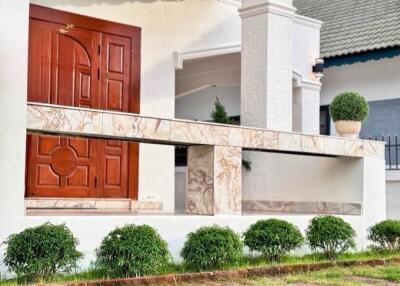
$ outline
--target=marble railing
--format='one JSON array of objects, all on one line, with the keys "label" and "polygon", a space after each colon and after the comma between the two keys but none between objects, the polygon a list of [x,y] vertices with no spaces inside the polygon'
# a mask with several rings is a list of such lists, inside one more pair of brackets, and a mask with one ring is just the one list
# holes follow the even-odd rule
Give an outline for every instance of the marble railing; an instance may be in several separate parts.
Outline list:
[{"label": "marble railing", "polygon": [[129,140],[144,142],[176,145],[180,144],[197,145],[214,145],[238,148],[301,153],[307,153],[323,155],[355,157],[369,157],[384,158],[384,143],[374,141],[349,139],[329,136],[309,135],[297,133],[272,131],[263,129],[184,120],[148,117],[135,114],[95,110],[34,103],[29,103],[27,109],[27,128],[29,132],[49,133]]},{"label": "marble railing", "polygon": [[[175,145],[189,144],[188,153],[188,165],[187,214],[213,215],[218,214],[231,214],[240,215],[243,209],[250,207],[254,211],[260,211],[260,203],[249,202],[242,204],[242,180],[241,167],[242,149],[302,154],[310,154],[319,156],[368,157],[384,160],[384,143],[380,142],[286,132],[281,132],[247,127],[216,124],[204,122],[148,117],[135,114],[49,105],[34,103],[28,103],[27,110],[27,130],[31,133],[38,133],[126,140],[149,143],[157,143]],[[304,209],[315,209],[314,205],[307,204],[300,206]],[[265,211],[271,210],[270,204],[261,203]],[[336,206],[332,208],[348,210],[347,206]],[[288,206],[296,211],[296,204]]]}]

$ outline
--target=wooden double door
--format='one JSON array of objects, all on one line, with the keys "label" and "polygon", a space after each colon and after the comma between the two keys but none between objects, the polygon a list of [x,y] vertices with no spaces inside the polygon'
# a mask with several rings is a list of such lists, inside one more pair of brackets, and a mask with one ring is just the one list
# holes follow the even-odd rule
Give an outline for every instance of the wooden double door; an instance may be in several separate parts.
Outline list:
[{"label": "wooden double door", "polygon": [[[70,106],[128,112],[139,112],[139,83],[140,31],[132,27],[31,5],[31,12],[29,32],[29,48],[28,101]],[[26,196],[31,197],[126,198],[137,199],[138,144],[114,140],[35,135],[27,135],[27,184]],[[58,118],[67,124],[67,118]]]}]

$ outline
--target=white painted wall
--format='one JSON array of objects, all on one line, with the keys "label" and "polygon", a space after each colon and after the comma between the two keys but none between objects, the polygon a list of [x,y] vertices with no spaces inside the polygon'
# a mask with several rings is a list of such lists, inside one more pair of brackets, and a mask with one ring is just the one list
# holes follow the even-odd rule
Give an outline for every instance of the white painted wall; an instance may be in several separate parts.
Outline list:
[{"label": "white painted wall", "polygon": [[28,1],[24,0],[6,1],[8,0],[0,0],[0,79],[0,180],[1,184],[0,191],[0,241],[3,241],[8,234],[21,229],[24,215],[24,197],[25,163],[26,126],[27,74],[28,34]]},{"label": "white painted wall", "polygon": [[217,96],[223,105],[224,105],[229,116],[236,116],[240,115],[240,86],[217,86],[215,87],[209,87],[178,98],[176,100],[176,118],[188,119],[204,121],[210,120],[210,114],[213,109]]},{"label": "white painted wall", "polygon": [[386,173],[386,184],[387,206],[387,217],[393,219],[399,219],[400,217],[400,170],[387,170]]},{"label": "white painted wall", "polygon": [[386,203],[387,209],[387,217],[393,219],[399,219],[400,217],[400,180],[398,181],[388,181],[387,180],[386,185],[387,205]]},{"label": "white painted wall", "polygon": [[304,81],[314,82],[319,83],[312,72],[312,67],[315,63],[315,59],[319,58],[320,54],[320,32],[321,22],[309,18],[296,15],[294,20],[293,31],[293,70],[302,75]]},{"label": "white painted wall", "polygon": [[[350,159],[293,155],[250,151],[246,151],[243,157],[252,162],[252,171],[243,171],[243,200],[265,200],[288,201],[338,202],[353,203],[361,203],[363,199],[363,169],[357,167],[362,160]],[[253,159],[258,157],[258,161]]]},{"label": "white painted wall", "polygon": [[350,65],[345,65],[337,67],[331,67],[324,70],[325,77],[321,80],[323,84],[321,92],[321,105],[328,105],[338,93],[351,90],[358,92],[364,96],[369,101],[399,98],[400,96],[400,57],[394,57],[396,58],[384,59],[376,61],[370,61],[362,63],[357,63]]},{"label": "white painted wall", "polygon": [[[344,91],[353,91],[358,92],[364,96],[369,101],[392,99],[399,98],[400,96],[399,89],[400,91],[400,57],[394,57],[396,58],[383,59],[376,61],[372,61],[357,63],[350,65],[344,65],[336,67],[331,67],[324,70],[325,77],[322,79],[321,100],[320,105],[328,105],[331,103],[335,96]],[[331,121],[331,135],[337,135],[333,121]]]}]

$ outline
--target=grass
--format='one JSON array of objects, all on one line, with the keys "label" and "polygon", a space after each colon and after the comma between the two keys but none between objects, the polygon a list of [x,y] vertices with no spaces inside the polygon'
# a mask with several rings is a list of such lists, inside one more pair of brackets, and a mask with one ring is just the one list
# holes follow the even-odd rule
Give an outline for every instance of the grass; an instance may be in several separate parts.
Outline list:
[{"label": "grass", "polygon": [[[342,280],[344,275],[353,275],[400,282],[400,267],[395,265],[380,267],[365,267],[343,268],[336,268],[303,274],[293,275],[278,279],[256,279],[248,280],[237,285],[259,285],[250,283],[260,281],[261,285],[285,285],[285,283],[302,281],[306,282],[313,281],[319,281],[316,283],[324,283],[329,281],[329,285],[366,285],[364,284],[353,284],[339,284],[347,282]],[[40,281],[40,283],[55,283],[83,281],[112,278],[104,271],[96,268],[92,268],[82,272],[70,274],[58,274]],[[400,256],[400,251],[395,252],[383,251],[367,251],[363,252],[341,254],[336,261],[351,260],[362,260],[393,257]],[[226,265],[222,270],[272,265],[259,256],[245,256],[239,262],[234,265]],[[310,254],[301,256],[285,256],[278,264],[289,264],[310,263],[328,261],[320,254]],[[182,264],[172,264],[162,270],[160,274],[173,273],[182,273],[191,271]],[[18,280],[14,279],[5,280],[0,278],[0,286],[13,286],[19,284],[25,284],[28,282],[22,278]],[[266,283],[279,283],[277,284],[264,284]]]},{"label": "grass", "polygon": [[399,265],[393,264],[387,264],[389,265],[372,267],[368,266],[363,266],[344,268],[334,268],[313,272],[303,273],[276,278],[256,278],[246,279],[224,280],[208,282],[204,281],[178,284],[181,286],[212,285],[228,285],[232,286],[247,285],[255,286],[274,285],[329,285],[352,286],[379,285],[399,285],[396,283],[400,282],[400,269]]}]

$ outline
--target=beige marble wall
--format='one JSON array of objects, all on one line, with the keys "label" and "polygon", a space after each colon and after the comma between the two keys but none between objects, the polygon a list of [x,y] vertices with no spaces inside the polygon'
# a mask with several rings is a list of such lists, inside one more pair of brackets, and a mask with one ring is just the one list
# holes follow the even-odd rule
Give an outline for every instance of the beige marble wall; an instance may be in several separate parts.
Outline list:
[{"label": "beige marble wall", "polygon": [[279,201],[243,200],[242,205],[243,213],[248,214],[260,214],[277,213],[294,214],[298,213],[305,214],[326,214],[349,215],[362,215],[362,204],[358,203],[350,203],[328,202],[301,202],[283,201]]},{"label": "beige marble wall", "polygon": [[229,147],[215,146],[214,149],[214,214],[241,214],[241,210],[242,176],[241,172],[242,168],[242,150],[238,147]]},{"label": "beige marble wall", "polygon": [[187,201],[187,213],[190,214],[209,215],[213,215],[214,210],[213,206],[214,186],[214,146],[192,146],[188,148],[188,178]]},{"label": "beige marble wall", "polygon": [[104,199],[70,198],[25,198],[25,208],[28,210],[63,210],[67,209],[74,210],[90,210],[103,212],[106,211],[119,211],[143,213],[159,213],[163,208],[163,203],[158,201],[134,201],[127,199]]},{"label": "beige marble wall", "polygon": [[188,148],[188,179],[187,202],[187,213],[192,214],[208,215],[223,214],[241,214],[241,148],[237,147],[207,146],[192,146]]},{"label": "beige marble wall", "polygon": [[256,128],[215,124],[203,122],[176,120],[146,117],[134,114],[83,109],[30,103],[27,110],[27,129],[34,132],[52,132],[76,135],[102,137],[109,137],[146,142],[174,144],[191,144],[214,145],[230,147],[238,147],[250,149],[304,153],[351,157],[357,157],[384,158],[384,143],[373,141],[349,139],[345,138],[274,131]]}]

